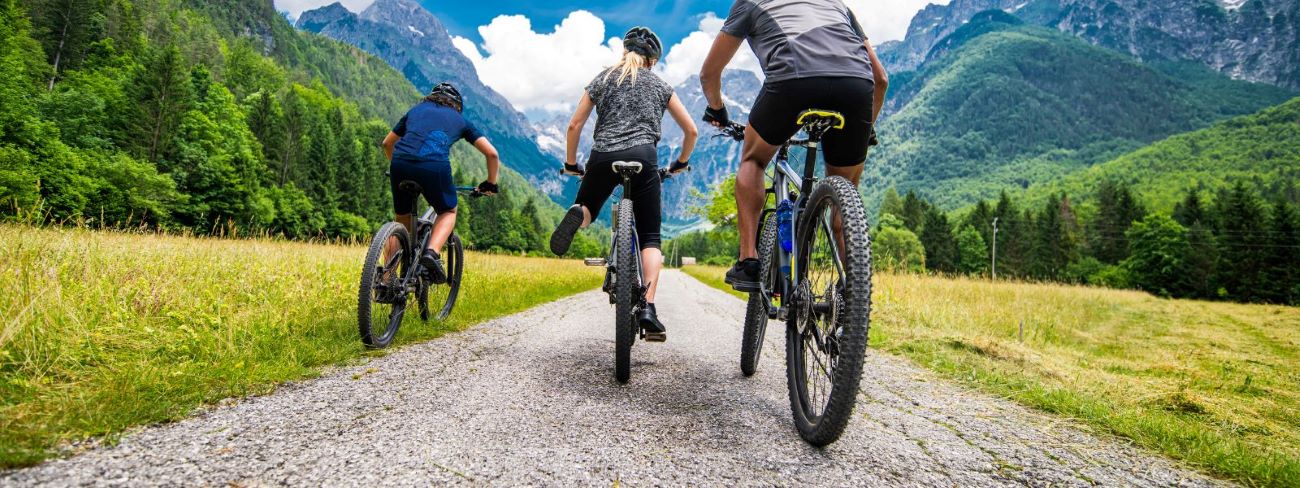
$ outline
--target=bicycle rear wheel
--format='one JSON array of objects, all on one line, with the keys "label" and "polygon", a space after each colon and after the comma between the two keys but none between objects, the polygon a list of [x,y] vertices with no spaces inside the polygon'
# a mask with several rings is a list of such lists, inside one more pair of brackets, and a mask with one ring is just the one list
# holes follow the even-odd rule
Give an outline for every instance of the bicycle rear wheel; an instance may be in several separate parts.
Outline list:
[{"label": "bicycle rear wheel", "polygon": [[636,259],[635,235],[633,229],[633,209],[631,200],[623,199],[618,203],[613,242],[615,273],[615,311],[616,315],[615,374],[616,380],[621,383],[627,383],[630,378],[630,355],[632,346],[635,342],[638,323],[634,312],[639,293]]},{"label": "bicycle rear wheel", "polygon": [[464,252],[462,243],[457,235],[453,233],[449,238],[442,254],[444,269],[447,274],[447,283],[440,285],[429,284],[428,299],[437,320],[445,320],[451,312],[458,297],[460,284],[462,280]]},{"label": "bicycle rear wheel", "polygon": [[[407,293],[401,285],[403,276],[409,272],[411,261],[411,250],[410,236],[405,227],[397,222],[387,223],[377,232],[367,253],[362,271],[358,296],[358,327],[362,343],[371,348],[383,348],[390,344],[399,328],[406,309]],[[390,247],[395,250],[389,252]]]},{"label": "bicycle rear wheel", "polygon": [[757,244],[760,262],[759,282],[761,286],[761,292],[750,293],[747,308],[742,337],[742,346],[740,362],[742,374],[747,377],[755,374],[761,355],[766,330],[769,324],[769,310],[778,274],[776,270],[777,222],[775,213],[770,213],[762,224]]},{"label": "bicycle rear wheel", "polygon": [[[862,371],[869,325],[871,283],[870,242],[864,208],[859,195],[853,185],[842,177],[830,177],[818,184],[807,203],[807,210],[801,215],[796,237],[799,244],[797,259],[798,271],[787,326],[787,374],[793,418],[801,437],[813,445],[824,446],[838,439],[849,422],[855,404]],[[833,229],[836,217],[842,221],[842,231],[837,234]]]}]

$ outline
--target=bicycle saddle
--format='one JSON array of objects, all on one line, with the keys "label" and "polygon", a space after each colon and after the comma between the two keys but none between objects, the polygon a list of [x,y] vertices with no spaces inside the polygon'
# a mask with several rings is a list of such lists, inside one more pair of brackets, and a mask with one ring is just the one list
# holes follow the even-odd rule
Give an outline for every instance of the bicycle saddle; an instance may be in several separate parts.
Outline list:
[{"label": "bicycle saddle", "polygon": [[816,125],[820,126],[823,125],[827,128],[832,129],[841,129],[845,127],[845,120],[842,114],[834,111],[815,109],[809,109],[799,114],[796,123],[801,126]]},{"label": "bicycle saddle", "polygon": [[616,161],[612,163],[612,170],[620,175],[629,176],[640,173],[643,168],[642,163],[634,161]]},{"label": "bicycle saddle", "polygon": [[409,193],[413,193],[418,194],[423,193],[421,185],[414,181],[410,180],[404,180],[400,182],[399,181],[398,186],[399,190]]}]

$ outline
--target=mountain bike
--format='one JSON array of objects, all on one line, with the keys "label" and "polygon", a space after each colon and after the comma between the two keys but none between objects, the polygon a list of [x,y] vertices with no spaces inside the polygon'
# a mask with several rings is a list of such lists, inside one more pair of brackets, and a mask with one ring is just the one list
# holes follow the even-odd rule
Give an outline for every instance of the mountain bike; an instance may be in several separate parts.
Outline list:
[{"label": "mountain bike", "polygon": [[[587,258],[583,261],[589,266],[604,266],[607,270],[601,290],[607,293],[611,304],[615,305],[615,378],[620,383],[626,383],[630,380],[631,349],[637,338],[650,341],[662,341],[664,338],[649,336],[636,317],[646,305],[647,284],[643,282],[642,265],[633,209],[631,180],[644,169],[642,163],[633,161],[617,161],[612,163],[612,170],[622,177],[622,196],[612,211],[612,241],[607,258]],[[673,175],[665,168],[657,172],[661,180],[671,179]]]},{"label": "mountain bike", "polygon": [[[463,271],[463,244],[453,231],[446,244],[442,257],[447,279],[442,285],[433,283],[429,272],[420,263],[418,257],[432,237],[433,224],[436,217],[434,209],[430,207],[413,224],[415,240],[402,223],[394,222],[385,223],[374,236],[366,256],[361,275],[358,297],[358,323],[361,340],[368,348],[384,348],[391,343],[402,322],[411,298],[415,298],[421,321],[427,321],[433,316],[442,321],[451,313],[458,295]],[[398,184],[401,190],[417,194],[423,193],[414,182],[404,181]],[[474,198],[482,196],[475,187],[456,187],[457,191]],[[430,300],[439,307],[435,313],[430,307]]]},{"label": "mountain bike", "polygon": [[[742,337],[741,370],[746,377],[756,373],[765,333],[769,320],[786,322],[787,379],[794,422],[803,440],[821,447],[837,440],[849,422],[855,403],[863,365],[869,325],[871,282],[870,231],[861,197],[854,185],[843,177],[815,178],[818,145],[827,132],[845,127],[842,114],[821,110],[806,110],[796,119],[807,139],[791,139],[781,146],[768,171],[769,186],[766,191],[775,203],[762,211],[757,239],[760,264],[760,292],[750,293]],[[789,164],[790,147],[806,147],[805,168],[801,176]],[[721,128],[723,135],[743,141],[744,127],[734,123]]]}]

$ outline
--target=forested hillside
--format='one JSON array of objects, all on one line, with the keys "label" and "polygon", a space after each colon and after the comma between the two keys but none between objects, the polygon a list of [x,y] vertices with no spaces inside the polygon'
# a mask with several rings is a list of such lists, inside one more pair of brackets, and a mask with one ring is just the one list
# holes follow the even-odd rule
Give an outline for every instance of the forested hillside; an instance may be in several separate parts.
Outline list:
[{"label": "forested hillside", "polygon": [[245,38],[226,38],[210,18],[173,0],[111,1],[102,2],[53,0],[33,3],[30,17],[15,0],[4,0],[0,53],[5,65],[0,116],[0,156],[5,214],[34,211],[54,221],[79,220],[95,224],[182,227],[208,232],[265,230],[295,237],[318,235],[358,235],[370,229],[366,221],[380,218],[388,195],[367,189],[381,187],[384,159],[373,141],[385,134],[387,123],[365,117],[355,106],[333,95],[325,86],[262,55],[263,46]]},{"label": "forested hillside", "polygon": [[1230,80],[1203,67],[1184,64],[1151,65],[1046,28],[1025,25],[1018,19],[1000,11],[983,12],[936,45],[919,72],[896,75],[891,87],[893,113],[880,124],[882,145],[872,155],[863,184],[872,202],[878,202],[884,188],[920,191],[944,208],[953,208],[996,196],[1001,191],[1050,180],[1112,158],[1170,135],[1204,127],[1222,118],[1249,113],[1286,100],[1293,94],[1285,89]]},{"label": "forested hillside", "polygon": [[1083,197],[1095,194],[1097,180],[1115,180],[1129,185],[1154,209],[1170,212],[1189,190],[1219,190],[1240,181],[1269,198],[1283,198],[1300,203],[1300,102],[1299,97],[1282,105],[1220,123],[1210,128],[1177,135],[1056,181],[1031,187],[1028,193],[1032,198],[1062,191]]},{"label": "forested hillside", "polygon": [[[392,217],[387,164],[378,145],[395,119],[420,97],[412,85],[381,60],[344,44],[291,28],[265,0],[213,4],[187,0],[43,0],[27,6],[12,0],[0,0],[3,10],[0,51],[6,75],[0,83],[0,216],[42,222],[78,222],[94,226],[184,229],[203,234],[268,234],[292,237],[364,237],[377,224]],[[492,204],[476,203],[483,220],[503,222],[501,228],[547,227],[558,209],[509,168],[502,173],[507,195]],[[476,237],[467,227],[464,238],[480,247],[519,251],[542,250],[541,238],[522,240],[492,231]],[[465,174],[484,177],[482,156],[463,150],[454,158]]]}]

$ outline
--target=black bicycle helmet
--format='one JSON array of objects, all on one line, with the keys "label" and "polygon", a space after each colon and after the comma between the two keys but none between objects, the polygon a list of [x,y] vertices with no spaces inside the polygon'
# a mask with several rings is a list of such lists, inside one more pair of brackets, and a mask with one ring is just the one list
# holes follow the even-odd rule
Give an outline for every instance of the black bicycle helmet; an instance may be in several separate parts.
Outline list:
[{"label": "black bicycle helmet", "polygon": [[651,59],[660,59],[662,54],[662,43],[659,37],[647,27],[638,26],[631,29],[624,35],[624,46],[627,50],[641,55]]},{"label": "black bicycle helmet", "polygon": [[436,103],[441,99],[455,103],[454,108],[458,111],[462,111],[464,105],[462,95],[451,83],[443,82],[434,87],[426,98]]}]

